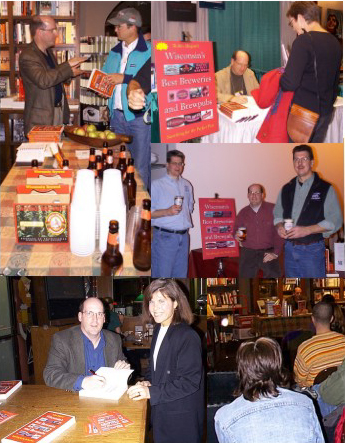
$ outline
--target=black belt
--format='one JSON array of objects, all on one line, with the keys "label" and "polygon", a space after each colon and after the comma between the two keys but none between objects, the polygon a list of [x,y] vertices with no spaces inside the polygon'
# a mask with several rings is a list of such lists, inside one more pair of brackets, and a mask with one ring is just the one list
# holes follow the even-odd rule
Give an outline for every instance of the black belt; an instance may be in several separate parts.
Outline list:
[{"label": "black belt", "polygon": [[302,246],[304,245],[305,246],[318,243],[321,242],[323,242],[323,240],[318,240],[314,241],[304,242],[300,240],[289,240],[290,244],[291,242],[293,246],[302,245]]},{"label": "black belt", "polygon": [[155,226],[154,227],[155,229],[165,232],[176,234],[182,234],[180,235],[187,233],[188,231],[188,229],[184,230],[171,230]]}]

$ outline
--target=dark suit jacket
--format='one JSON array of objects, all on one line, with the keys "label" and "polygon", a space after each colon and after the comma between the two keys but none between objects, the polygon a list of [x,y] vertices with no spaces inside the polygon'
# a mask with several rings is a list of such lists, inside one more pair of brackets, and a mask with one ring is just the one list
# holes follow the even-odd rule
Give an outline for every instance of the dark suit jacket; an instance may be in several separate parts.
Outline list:
[{"label": "dark suit jacket", "polygon": [[[69,390],[73,390],[73,386],[79,376],[85,374],[85,365],[84,346],[81,329],[80,325],[56,333],[53,336],[46,366],[44,370],[43,375],[45,382],[48,386]],[[106,344],[104,349],[105,367],[113,367],[117,360],[126,360],[122,352],[122,345],[120,336],[110,331],[102,330],[103,332]]]},{"label": "dark suit jacket", "polygon": [[[21,51],[19,58],[19,68],[25,91],[25,97],[24,120],[25,134],[27,134],[34,125],[52,125],[54,116],[55,90],[55,85],[65,82],[71,78],[73,74],[71,67],[67,62],[58,65],[55,57],[53,53],[50,49],[47,50],[51,55],[56,66],[55,70],[50,68],[43,54],[39,49],[34,41]],[[69,109],[64,89],[63,87],[64,113],[63,123],[69,123]]]},{"label": "dark suit jacket", "polygon": [[150,393],[151,415],[154,439],[155,443],[200,443],[202,438],[204,411],[204,377],[202,360],[201,341],[196,332],[186,324],[182,323],[170,326],[163,340],[157,357],[156,370],[153,370],[153,354],[160,326],[155,327],[150,354],[150,363],[148,378],[152,385],[149,389]]}]

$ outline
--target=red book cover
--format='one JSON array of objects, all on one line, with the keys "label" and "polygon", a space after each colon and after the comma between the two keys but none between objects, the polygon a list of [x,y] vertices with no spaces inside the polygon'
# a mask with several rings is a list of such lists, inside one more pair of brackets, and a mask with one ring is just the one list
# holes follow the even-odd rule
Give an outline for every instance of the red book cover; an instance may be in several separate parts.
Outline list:
[{"label": "red book cover", "polygon": [[0,413],[0,424],[1,424],[17,415],[19,415],[18,414],[6,411],[7,410],[1,410]]},{"label": "red book cover", "polygon": [[90,89],[96,91],[96,92],[108,97],[111,97],[113,93],[114,89],[116,85],[112,83],[111,83],[105,79],[108,74],[105,73],[97,69],[93,69],[90,76],[87,86]]},{"label": "red book cover", "polygon": [[20,380],[15,380],[13,381],[0,381],[0,400],[6,399],[22,385],[22,381]]},{"label": "red book cover", "polygon": [[75,423],[75,417],[70,415],[49,411],[48,411],[10,434],[1,440],[1,443],[25,442],[28,443],[38,442],[43,443],[49,443],[65,431]]}]

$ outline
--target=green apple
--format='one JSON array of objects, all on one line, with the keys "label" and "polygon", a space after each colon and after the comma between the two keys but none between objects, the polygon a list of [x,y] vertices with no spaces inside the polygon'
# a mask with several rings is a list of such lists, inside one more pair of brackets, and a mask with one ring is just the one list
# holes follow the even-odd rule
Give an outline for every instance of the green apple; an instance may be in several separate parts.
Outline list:
[{"label": "green apple", "polygon": [[78,128],[76,132],[76,134],[81,136],[85,136],[85,130],[82,128]]},{"label": "green apple", "polygon": [[98,138],[105,139],[106,137],[105,133],[101,131],[98,131]]},{"label": "green apple", "polygon": [[108,130],[105,130],[104,132],[106,135],[106,136],[112,131]]},{"label": "green apple", "polygon": [[76,134],[79,128],[77,126],[75,129],[74,127],[73,133]]},{"label": "green apple", "polygon": [[88,132],[86,133],[95,132],[97,130],[95,125],[91,124],[89,126],[88,124],[86,131]]},{"label": "green apple", "polygon": [[107,134],[107,138],[108,140],[113,139],[117,138],[116,137],[116,134],[112,132],[111,132]]},{"label": "green apple", "polygon": [[97,138],[97,135],[95,130],[94,132],[90,132],[86,135],[88,135],[88,137],[93,138]]}]

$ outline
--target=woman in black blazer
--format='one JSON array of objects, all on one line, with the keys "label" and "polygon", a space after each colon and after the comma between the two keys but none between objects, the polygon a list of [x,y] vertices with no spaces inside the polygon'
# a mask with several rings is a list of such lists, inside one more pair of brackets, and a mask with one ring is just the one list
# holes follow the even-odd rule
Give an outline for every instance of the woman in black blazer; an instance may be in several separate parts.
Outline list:
[{"label": "woman in black blazer", "polygon": [[150,364],[147,381],[139,382],[128,390],[128,396],[134,400],[149,398],[151,405],[151,420],[153,429],[154,443],[200,443],[202,439],[204,412],[204,377],[202,359],[201,341],[196,332],[189,326],[193,321],[193,316],[186,297],[176,282],[171,279],[156,279],[146,288],[143,306],[145,319],[156,324],[153,336],[150,354]]}]

